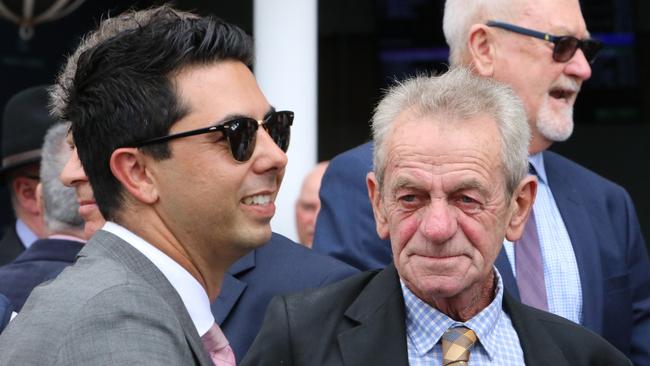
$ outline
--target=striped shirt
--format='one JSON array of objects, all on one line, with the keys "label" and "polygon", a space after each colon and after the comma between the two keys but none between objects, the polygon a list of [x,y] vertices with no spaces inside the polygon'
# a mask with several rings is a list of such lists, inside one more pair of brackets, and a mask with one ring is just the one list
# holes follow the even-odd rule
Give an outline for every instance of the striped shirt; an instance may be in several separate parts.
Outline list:
[{"label": "striped shirt", "polygon": [[[579,324],[582,319],[582,292],[577,262],[569,236],[548,183],[542,153],[538,153],[529,157],[529,162],[536,170],[538,182],[537,196],[533,206],[541,249],[548,305],[548,311]],[[516,277],[515,254],[514,245],[506,239],[504,245],[513,273]]]},{"label": "striped shirt", "polygon": [[472,330],[476,333],[478,340],[470,352],[469,365],[477,366],[484,365],[524,365],[523,353],[518,336],[508,315],[502,309],[503,285],[500,275],[494,268],[497,281],[496,295],[491,304],[465,323],[456,321],[424,302],[411,292],[401,280],[401,287],[405,302],[407,343],[409,363],[412,366],[425,365],[429,366],[442,365],[442,354],[441,337],[448,328],[458,326],[464,326]]}]

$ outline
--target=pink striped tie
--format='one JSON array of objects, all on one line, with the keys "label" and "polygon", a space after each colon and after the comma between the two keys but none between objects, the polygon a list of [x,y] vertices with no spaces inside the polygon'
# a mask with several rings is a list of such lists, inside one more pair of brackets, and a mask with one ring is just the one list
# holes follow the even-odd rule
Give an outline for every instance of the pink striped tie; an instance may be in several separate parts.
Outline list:
[{"label": "pink striped tie", "polygon": [[212,361],[215,366],[236,366],[236,359],[227,339],[217,324],[215,323],[201,338],[205,349],[208,353]]}]

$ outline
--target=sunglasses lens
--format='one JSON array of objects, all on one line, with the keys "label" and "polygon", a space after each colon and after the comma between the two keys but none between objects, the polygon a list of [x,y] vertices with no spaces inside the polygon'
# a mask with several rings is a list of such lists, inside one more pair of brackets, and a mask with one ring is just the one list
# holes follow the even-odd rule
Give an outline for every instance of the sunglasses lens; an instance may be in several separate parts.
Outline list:
[{"label": "sunglasses lens", "polygon": [[293,112],[287,111],[274,112],[269,119],[263,126],[274,141],[282,151],[286,152],[288,148],[290,140],[290,129],[294,116]]},{"label": "sunglasses lens", "polygon": [[590,39],[582,41],[581,48],[586,58],[590,63],[594,62],[602,46],[601,42],[596,40]]},{"label": "sunglasses lens", "polygon": [[577,49],[579,44],[579,40],[574,37],[566,36],[564,37],[560,37],[555,44],[553,56],[554,60],[561,62],[566,62],[572,58],[575,53]]},{"label": "sunglasses lens", "polygon": [[230,126],[225,131],[234,158],[238,161],[242,162],[247,161],[251,157],[255,147],[257,126],[257,121],[250,119],[241,119],[239,120],[230,122]]}]

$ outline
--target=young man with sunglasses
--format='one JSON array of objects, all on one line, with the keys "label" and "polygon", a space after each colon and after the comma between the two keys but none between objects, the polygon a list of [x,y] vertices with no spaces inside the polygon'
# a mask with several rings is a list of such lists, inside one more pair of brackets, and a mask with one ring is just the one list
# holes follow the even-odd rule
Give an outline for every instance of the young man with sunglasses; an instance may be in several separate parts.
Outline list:
[{"label": "young man with sunglasses", "polygon": [[148,11],[147,20],[141,22],[142,13],[128,13],[140,26],[128,28],[80,52],[72,80],[62,80],[66,102],[61,117],[70,121],[77,153],[92,186],[96,204],[107,222],[84,247],[75,263],[52,282],[35,289],[18,316],[0,337],[0,364],[117,364],[190,365],[235,364],[233,352],[211,313],[210,304],[218,297],[226,271],[235,261],[271,239],[270,220],[275,210],[274,202],[284,173],[293,113],[276,111],[262,94],[250,69],[252,58],[252,41],[241,29],[212,17],[203,18],[164,7]]},{"label": "young man with sunglasses", "polygon": [[[600,44],[590,38],[577,0],[480,0],[474,1],[446,0],[443,25],[445,36],[450,48],[450,64],[470,66],[476,73],[509,84],[524,102],[532,134],[529,159],[540,183],[534,207],[534,220],[539,244],[535,263],[542,267],[535,273],[536,287],[517,282],[516,245],[506,243],[496,263],[508,291],[528,304],[533,304],[526,295],[520,297],[520,287],[533,288],[533,293],[545,292],[545,299],[535,305],[583,325],[601,335],[640,365],[650,364],[650,263],[633,204],[623,188],[546,149],[554,142],[568,140],[573,130],[572,110],[581,86],[591,75],[590,63],[595,60]],[[389,242],[380,240],[375,231],[371,208],[364,194],[364,176],[371,168],[371,143],[344,153],[333,159],[323,179],[321,190],[322,207],[315,234],[314,248],[361,268],[375,268],[390,261]],[[363,205],[349,204],[364,199]]]}]

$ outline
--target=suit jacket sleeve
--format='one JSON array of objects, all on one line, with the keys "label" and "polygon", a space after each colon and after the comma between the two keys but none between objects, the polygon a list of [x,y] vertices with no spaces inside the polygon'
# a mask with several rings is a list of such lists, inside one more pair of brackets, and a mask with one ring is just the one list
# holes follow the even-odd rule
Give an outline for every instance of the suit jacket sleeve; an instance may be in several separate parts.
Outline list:
[{"label": "suit jacket sleeve", "polygon": [[[67,333],[58,354],[56,365],[185,365],[194,357],[189,349],[180,323],[168,303],[148,287],[136,285],[121,285],[106,289],[92,298],[82,307],[83,311],[79,315]],[[196,360],[193,364],[199,364]]]},{"label": "suit jacket sleeve", "polygon": [[[627,254],[629,270],[629,283],[631,288],[634,325],[632,329],[631,344],[631,357],[635,364],[640,365],[650,365],[650,262],[645,242],[642,236],[639,224],[633,204],[627,192],[623,192],[626,212],[624,216],[626,220],[626,233],[629,245]],[[617,279],[608,279],[606,285],[610,285]]]},{"label": "suit jacket sleeve", "polygon": [[264,320],[263,325],[240,366],[246,366],[283,365],[288,366],[293,364],[291,352],[291,342],[289,328],[289,320],[287,312],[287,306],[284,297],[278,296],[272,299],[268,306]]},{"label": "suit jacket sleeve", "polygon": [[376,227],[366,185],[366,174],[372,170],[372,144],[368,143],[335,157],[329,165],[322,180],[320,192],[321,208],[318,216],[313,245],[314,250],[331,256],[361,270],[376,269],[384,267],[391,262],[391,253],[389,241],[380,239],[376,232]]}]

